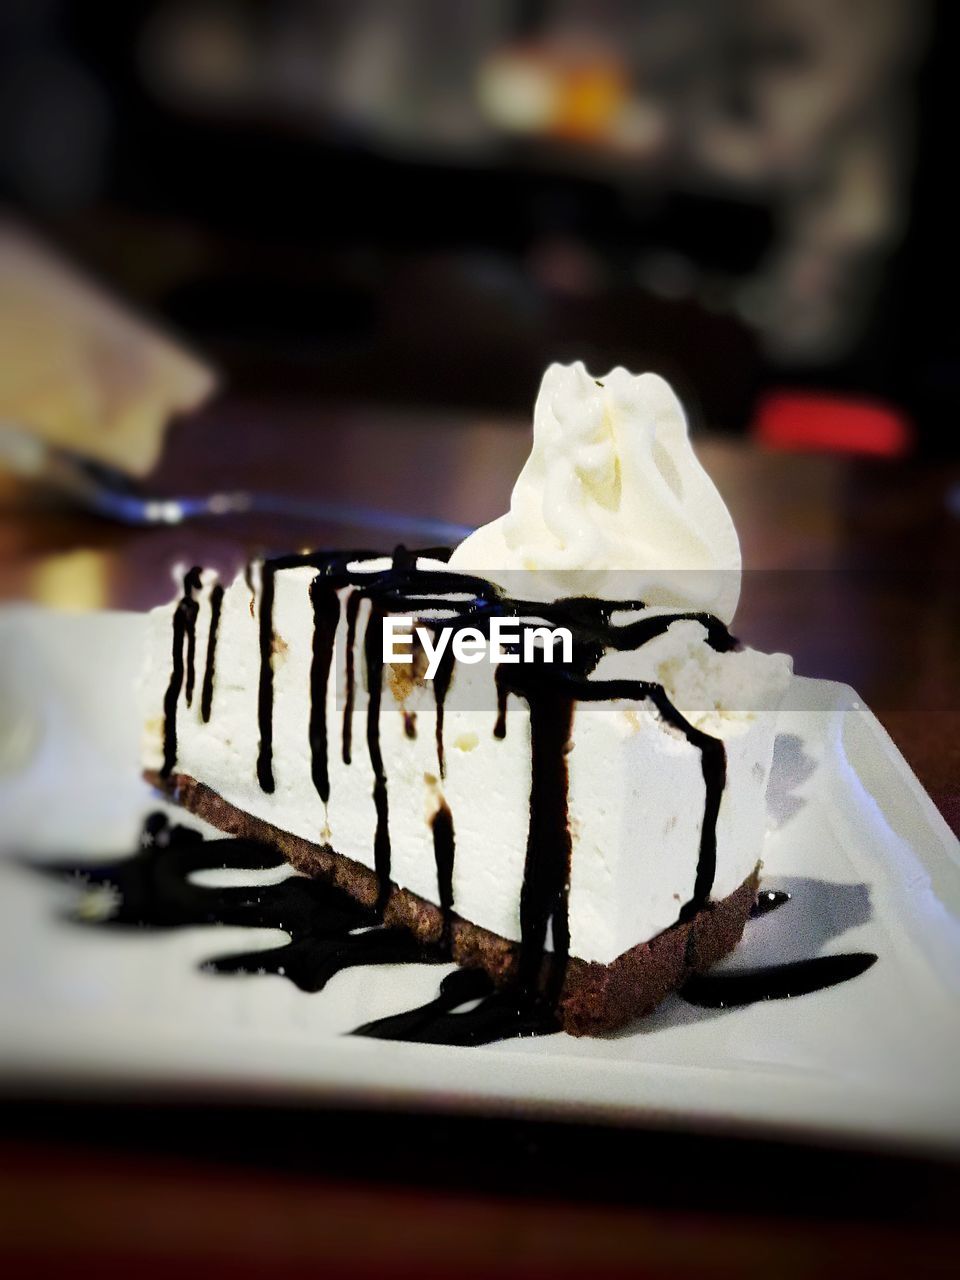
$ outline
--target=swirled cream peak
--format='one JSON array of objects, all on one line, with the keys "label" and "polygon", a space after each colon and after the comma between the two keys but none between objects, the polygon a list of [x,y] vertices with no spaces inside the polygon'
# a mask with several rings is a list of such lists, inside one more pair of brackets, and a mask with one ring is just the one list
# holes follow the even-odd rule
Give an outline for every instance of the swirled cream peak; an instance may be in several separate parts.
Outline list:
[{"label": "swirled cream peak", "polygon": [[[471,534],[452,554],[451,568],[480,573],[519,594],[540,600],[586,595],[610,599],[639,598],[649,603],[708,610],[729,624],[739,599],[741,562],[738,536],[723,500],[693,452],[682,406],[667,382],[653,372],[634,376],[621,366],[595,380],[580,362],[567,366],[552,364],[544,375],[535,408],[532,450],[513,488],[509,512]],[[531,571],[518,581],[518,570]]]}]

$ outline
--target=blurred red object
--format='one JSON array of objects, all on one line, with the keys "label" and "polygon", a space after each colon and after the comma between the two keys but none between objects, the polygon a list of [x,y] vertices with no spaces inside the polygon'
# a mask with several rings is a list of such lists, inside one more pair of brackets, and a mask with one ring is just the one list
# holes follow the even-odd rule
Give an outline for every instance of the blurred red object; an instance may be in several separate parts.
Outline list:
[{"label": "blurred red object", "polygon": [[798,451],[821,451],[889,457],[904,457],[912,451],[914,444],[914,429],[908,418],[898,410],[880,403],[824,393],[797,391],[768,393],[758,404],[752,434],[762,444],[775,449]]}]

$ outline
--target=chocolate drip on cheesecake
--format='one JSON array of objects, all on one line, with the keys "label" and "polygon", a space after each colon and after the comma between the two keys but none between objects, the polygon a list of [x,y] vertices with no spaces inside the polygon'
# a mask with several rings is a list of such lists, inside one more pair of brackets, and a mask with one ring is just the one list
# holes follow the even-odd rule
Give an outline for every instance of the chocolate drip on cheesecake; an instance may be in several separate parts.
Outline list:
[{"label": "chocolate drip on cheesecake", "polygon": [[495,674],[495,680],[497,696],[497,715],[493,732],[495,738],[502,740],[506,738],[507,726],[507,716],[509,689],[504,681],[503,674],[506,669],[503,665],[498,665]]},{"label": "chocolate drip on cheesecake", "polygon": [[383,659],[380,623],[383,615],[376,606],[371,606],[364,637],[364,652],[368,691],[367,722],[367,740],[370,763],[374,774],[373,796],[377,820],[374,844],[374,862],[378,883],[378,909],[383,910],[390,892],[391,853],[387,783],[380,743],[380,713],[382,697]]},{"label": "chocolate drip on cheesecake", "polygon": [[192,705],[195,682],[196,658],[196,625],[199,609],[196,599],[196,594],[201,588],[201,569],[195,566],[187,574],[184,581],[184,594],[182,604],[184,611],[184,618],[186,645],[186,667],[184,693],[187,707]]},{"label": "chocolate drip on cheesecake", "polygon": [[352,753],[352,719],[355,691],[355,651],[357,618],[362,596],[355,588],[348,597],[346,611],[347,626],[346,645],[345,689],[342,729],[342,759],[344,764],[350,765]]},{"label": "chocolate drip on cheesecake", "polygon": [[541,965],[547,949],[547,931],[552,935],[552,957],[545,995],[551,1005],[559,997],[563,984],[569,951],[568,899],[570,878],[571,840],[568,817],[568,774],[566,758],[573,718],[573,702],[568,696],[554,696],[542,687],[527,694],[530,709],[532,773],[529,828],[520,903],[521,936],[518,981],[522,997],[536,999],[539,989]]},{"label": "chocolate drip on cheesecake", "polygon": [[442,916],[442,927],[440,941],[441,948],[445,951],[449,951],[454,900],[453,875],[455,856],[455,837],[451,812],[445,801],[441,802],[431,821],[431,827],[437,876],[439,904]]},{"label": "chocolate drip on cheesecake", "polygon": [[334,651],[336,630],[340,619],[340,602],[335,588],[319,575],[311,584],[310,592],[314,621],[310,686],[310,716],[309,729],[312,779],[323,804],[328,804],[330,794],[327,720],[326,716],[328,684]]},{"label": "chocolate drip on cheesecake", "polygon": [[[201,568],[195,565],[185,575],[183,583],[183,594],[174,611],[172,641],[171,673],[164,699],[164,744],[161,776],[169,777],[175,766],[177,758],[177,709],[184,680],[184,648],[187,637],[195,635],[195,625],[198,606],[194,597],[201,585]],[[190,684],[192,696],[192,654],[190,660]]]},{"label": "chocolate drip on cheesecake", "polygon": [[274,686],[273,681],[273,650],[274,646],[273,607],[275,588],[275,568],[271,562],[266,561],[262,564],[259,621],[259,640],[260,654],[258,698],[259,748],[257,762],[257,774],[260,787],[265,793],[273,793],[275,786],[272,755]]},{"label": "chocolate drip on cheesecake", "polygon": [[204,723],[208,723],[211,716],[215,670],[216,650],[220,617],[225,589],[218,583],[211,588],[210,601],[210,617],[201,700],[201,717]]},{"label": "chocolate drip on cheesecake", "polygon": [[446,776],[446,768],[444,744],[444,718],[446,698],[454,668],[455,657],[452,645],[448,645],[440,660],[433,682],[436,713],[436,728],[435,733],[439,776],[442,781]]},{"label": "chocolate drip on cheesecake", "polygon": [[243,574],[245,583],[250,594],[250,601],[251,613],[255,604],[256,596],[256,589],[254,579],[254,572],[255,560],[250,560],[245,564]]}]

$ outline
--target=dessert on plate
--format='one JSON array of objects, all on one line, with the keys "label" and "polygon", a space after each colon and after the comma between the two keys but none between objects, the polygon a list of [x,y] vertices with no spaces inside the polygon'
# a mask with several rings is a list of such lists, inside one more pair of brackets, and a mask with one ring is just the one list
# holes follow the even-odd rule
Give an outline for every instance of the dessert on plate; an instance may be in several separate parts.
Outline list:
[{"label": "dessert on plate", "polygon": [[597,1034],[635,1019],[735,947],[756,898],[777,710],[791,677],[790,659],[742,648],[729,632],[740,590],[740,544],[725,504],[692,452],[682,407],[661,377],[618,369],[595,381],[580,364],[548,368],[536,403],[532,452],[516,483],[508,513],[448,551],[322,552],[266,558],[226,585],[198,567],[186,573],[180,599],[153,611],[143,685],[145,774],[179,803],[229,833],[264,840],[307,875],[327,879],[393,926],[540,1008],[572,1034]]}]

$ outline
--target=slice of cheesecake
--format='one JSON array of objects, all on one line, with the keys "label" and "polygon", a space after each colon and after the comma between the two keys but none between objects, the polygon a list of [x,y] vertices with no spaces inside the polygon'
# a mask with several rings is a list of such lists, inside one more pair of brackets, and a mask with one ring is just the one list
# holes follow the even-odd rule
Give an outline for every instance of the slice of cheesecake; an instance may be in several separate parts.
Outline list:
[{"label": "slice of cheesecake", "polygon": [[[735,944],[755,896],[776,705],[790,671],[783,659],[735,649],[724,625],[707,615],[574,601],[538,606],[509,599],[487,582],[450,573],[434,559],[351,561],[344,555],[319,555],[269,561],[224,589],[211,575],[190,571],[181,601],[153,612],[144,694],[147,715],[143,766],[180,802],[224,830],[273,842],[304,872],[326,876],[427,940],[449,939],[455,960],[486,968],[495,979],[554,984],[565,1029],[583,1033],[614,1027],[653,1006],[691,970],[711,964]],[[447,664],[428,682],[423,663],[383,663],[383,616],[428,618],[431,629],[488,623],[492,615],[516,619],[518,630],[566,623],[574,638],[572,662]]]},{"label": "slice of cheesecake", "polygon": [[[637,583],[658,603],[557,593],[558,567],[502,560],[499,586],[462,563],[478,553],[474,534],[447,565],[441,553],[374,558],[337,552],[269,559],[224,587],[213,574],[191,569],[178,602],[154,611],[143,686],[145,772],[179,802],[225,831],[274,843],[300,871],[327,878],[466,966],[484,968],[496,982],[548,1002],[566,1031],[586,1035],[617,1027],[652,1008],[690,974],[710,966],[736,944],[756,896],[777,707],[791,675],[789,659],[741,649],[706,603],[731,599],[730,580],[686,577],[703,563],[685,564],[678,578],[660,580],[644,565],[629,580],[608,573],[603,581]],[[673,437],[671,485],[690,471],[687,456]],[[622,397],[594,425],[615,438]],[[494,652],[482,643],[504,631],[508,637]],[[704,519],[703,491],[691,497]]]}]

